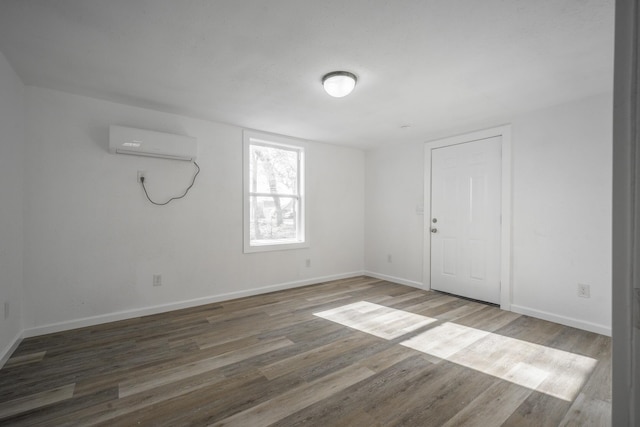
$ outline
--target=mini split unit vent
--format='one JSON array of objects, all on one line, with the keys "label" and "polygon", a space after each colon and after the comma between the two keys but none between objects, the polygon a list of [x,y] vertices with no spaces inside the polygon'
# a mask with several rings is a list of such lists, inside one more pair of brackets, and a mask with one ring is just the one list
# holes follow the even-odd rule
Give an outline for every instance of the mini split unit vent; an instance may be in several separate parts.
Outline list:
[{"label": "mini split unit vent", "polygon": [[197,142],[196,138],[127,127],[111,125],[109,129],[109,151],[114,154],[125,154],[145,156],[179,160],[195,161],[197,154]]}]

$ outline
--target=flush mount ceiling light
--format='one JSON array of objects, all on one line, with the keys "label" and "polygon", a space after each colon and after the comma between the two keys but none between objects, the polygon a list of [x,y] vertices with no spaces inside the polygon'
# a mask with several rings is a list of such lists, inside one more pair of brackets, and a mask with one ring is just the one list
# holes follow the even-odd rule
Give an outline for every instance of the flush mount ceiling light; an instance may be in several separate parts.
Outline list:
[{"label": "flush mount ceiling light", "polygon": [[322,79],[322,83],[325,90],[330,96],[340,98],[338,97],[343,97],[351,93],[355,87],[357,79],[357,77],[352,73],[344,71],[337,71],[326,74]]}]

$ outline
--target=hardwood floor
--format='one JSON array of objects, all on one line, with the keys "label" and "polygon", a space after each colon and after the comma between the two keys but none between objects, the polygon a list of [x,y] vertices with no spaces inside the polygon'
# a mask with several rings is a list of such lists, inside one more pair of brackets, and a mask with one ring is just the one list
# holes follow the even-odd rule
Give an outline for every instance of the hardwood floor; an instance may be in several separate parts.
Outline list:
[{"label": "hardwood floor", "polygon": [[117,425],[310,426],[605,426],[610,425],[611,397],[611,338],[508,312],[483,304],[365,277],[359,277],[27,339],[23,341],[0,372],[0,424],[37,426],[68,425]]}]

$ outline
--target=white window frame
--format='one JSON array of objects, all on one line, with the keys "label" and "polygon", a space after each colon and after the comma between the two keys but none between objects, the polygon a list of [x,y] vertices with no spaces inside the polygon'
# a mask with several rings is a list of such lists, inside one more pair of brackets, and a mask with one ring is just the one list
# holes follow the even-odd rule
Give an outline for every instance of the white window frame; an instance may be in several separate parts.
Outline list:
[{"label": "white window frame", "polygon": [[[300,140],[284,136],[253,131],[243,130],[243,229],[244,253],[250,253],[296,249],[309,247],[309,243],[307,227],[305,172],[305,164],[306,144]],[[250,237],[250,228],[251,208],[250,199],[251,195],[250,158],[250,145],[256,145],[293,150],[299,152],[298,177],[298,216],[297,220],[299,225],[297,239],[293,242],[289,239],[281,241],[273,240],[258,244],[251,244]]]}]

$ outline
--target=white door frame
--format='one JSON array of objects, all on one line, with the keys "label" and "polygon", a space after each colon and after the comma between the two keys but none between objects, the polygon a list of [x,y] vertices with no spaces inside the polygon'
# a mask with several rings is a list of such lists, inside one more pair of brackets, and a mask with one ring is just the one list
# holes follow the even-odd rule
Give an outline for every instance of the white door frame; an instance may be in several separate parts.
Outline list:
[{"label": "white door frame", "polygon": [[425,142],[424,159],[424,192],[423,257],[423,285],[426,290],[431,289],[430,265],[431,255],[431,172],[432,150],[439,148],[499,136],[501,137],[502,154],[501,163],[501,237],[500,280],[501,284],[500,299],[500,307],[504,310],[510,310],[512,293],[511,278],[511,125],[506,125],[432,141]]},{"label": "white door frame", "polygon": [[640,52],[640,0],[617,0],[615,6],[615,53],[613,145],[613,212],[612,294],[613,298],[612,333],[613,352],[612,357],[612,426],[638,426],[640,422],[640,260],[640,227],[637,219],[640,214],[640,98],[637,91],[640,86],[640,66],[638,59]]}]

